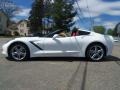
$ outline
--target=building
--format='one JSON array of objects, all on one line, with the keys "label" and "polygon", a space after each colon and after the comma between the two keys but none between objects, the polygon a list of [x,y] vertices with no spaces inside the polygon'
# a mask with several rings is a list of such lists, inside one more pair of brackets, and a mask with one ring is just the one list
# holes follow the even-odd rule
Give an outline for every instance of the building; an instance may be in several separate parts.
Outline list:
[{"label": "building", "polygon": [[26,20],[22,20],[20,21],[19,21],[17,25],[18,25],[17,28],[18,26],[18,31],[21,37],[22,36],[28,36],[29,32],[28,21]]},{"label": "building", "polygon": [[8,16],[2,11],[0,11],[0,34],[6,34],[8,22]]},{"label": "building", "polygon": [[17,23],[15,23],[13,22],[12,24],[12,21],[8,27],[9,36],[10,35],[15,36],[19,36],[18,27],[17,28]]}]

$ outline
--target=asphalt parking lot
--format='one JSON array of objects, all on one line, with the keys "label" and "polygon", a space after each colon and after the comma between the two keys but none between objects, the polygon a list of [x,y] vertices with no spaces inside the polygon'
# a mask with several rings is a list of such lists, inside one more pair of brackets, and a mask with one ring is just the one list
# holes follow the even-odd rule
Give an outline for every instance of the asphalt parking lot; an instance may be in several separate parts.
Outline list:
[{"label": "asphalt parking lot", "polygon": [[0,38],[0,90],[120,90],[120,44],[119,42],[115,43],[115,44],[112,56],[109,57],[102,61],[98,62],[87,61],[86,59],[80,58],[38,58],[31,60],[21,62],[11,61],[7,60],[1,53],[1,46],[7,41],[11,39],[7,38]]}]

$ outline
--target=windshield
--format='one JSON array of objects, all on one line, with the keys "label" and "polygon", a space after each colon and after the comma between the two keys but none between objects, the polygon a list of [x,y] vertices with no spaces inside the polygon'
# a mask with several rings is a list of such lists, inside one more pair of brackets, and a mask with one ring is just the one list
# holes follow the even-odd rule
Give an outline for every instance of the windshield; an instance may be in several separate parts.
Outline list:
[{"label": "windshield", "polygon": [[[85,35],[89,35],[91,33],[87,31],[84,31],[80,30],[82,31],[78,30],[77,32],[73,32],[75,31],[71,32],[71,35],[66,35],[68,36],[76,36]],[[55,31],[50,33],[44,36],[47,37],[52,37],[56,34],[59,34],[65,30],[57,30]],[[73,33],[77,33],[74,35],[73,34]]]},{"label": "windshield", "polygon": [[56,34],[58,34],[64,31],[65,30],[57,30],[55,31],[50,33],[44,36],[47,37],[52,37]]}]

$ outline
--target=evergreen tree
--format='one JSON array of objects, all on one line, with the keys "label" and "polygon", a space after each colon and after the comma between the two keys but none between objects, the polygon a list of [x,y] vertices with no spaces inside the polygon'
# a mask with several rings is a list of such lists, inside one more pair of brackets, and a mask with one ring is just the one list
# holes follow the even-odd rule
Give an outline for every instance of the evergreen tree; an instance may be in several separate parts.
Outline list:
[{"label": "evergreen tree", "polygon": [[73,21],[74,16],[75,18],[76,12],[74,9],[73,4],[74,4],[73,0],[54,0],[53,7],[53,11],[52,15],[55,25],[55,29],[62,29],[66,31],[69,31],[70,30],[70,26],[71,28],[75,23]]},{"label": "evergreen tree", "polygon": [[93,28],[94,32],[100,33],[101,34],[105,34],[106,29],[105,28],[104,26],[94,26]]},{"label": "evergreen tree", "polygon": [[114,36],[116,36],[120,35],[120,29],[118,34],[118,26],[120,25],[120,21],[115,27],[113,33]]},{"label": "evergreen tree", "polygon": [[43,5],[44,0],[35,0],[33,4],[32,5],[32,10],[30,11],[30,15],[29,19],[30,23],[30,29],[31,33],[33,33],[36,32],[34,33],[38,32],[40,32],[38,31],[43,29],[42,20],[44,16],[44,3]]},{"label": "evergreen tree", "polygon": [[112,35],[113,37],[113,30],[112,29],[108,29],[107,33],[108,35]]}]

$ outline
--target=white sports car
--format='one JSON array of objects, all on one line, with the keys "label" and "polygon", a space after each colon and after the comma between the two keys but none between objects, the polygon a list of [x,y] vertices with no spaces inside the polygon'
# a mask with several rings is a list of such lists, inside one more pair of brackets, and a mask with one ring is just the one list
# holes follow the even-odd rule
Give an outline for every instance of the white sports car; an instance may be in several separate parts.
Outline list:
[{"label": "white sports car", "polygon": [[8,57],[12,58],[14,60],[23,60],[34,57],[86,57],[91,60],[100,60],[104,58],[106,56],[111,55],[113,47],[113,40],[112,36],[98,34],[98,33],[82,30],[79,31],[79,35],[77,36],[71,36],[65,37],[59,36],[59,33],[63,31],[62,30],[58,30],[52,33],[51,33],[45,37],[27,37],[15,38],[15,39],[10,41],[3,45],[3,49],[2,53]]}]

